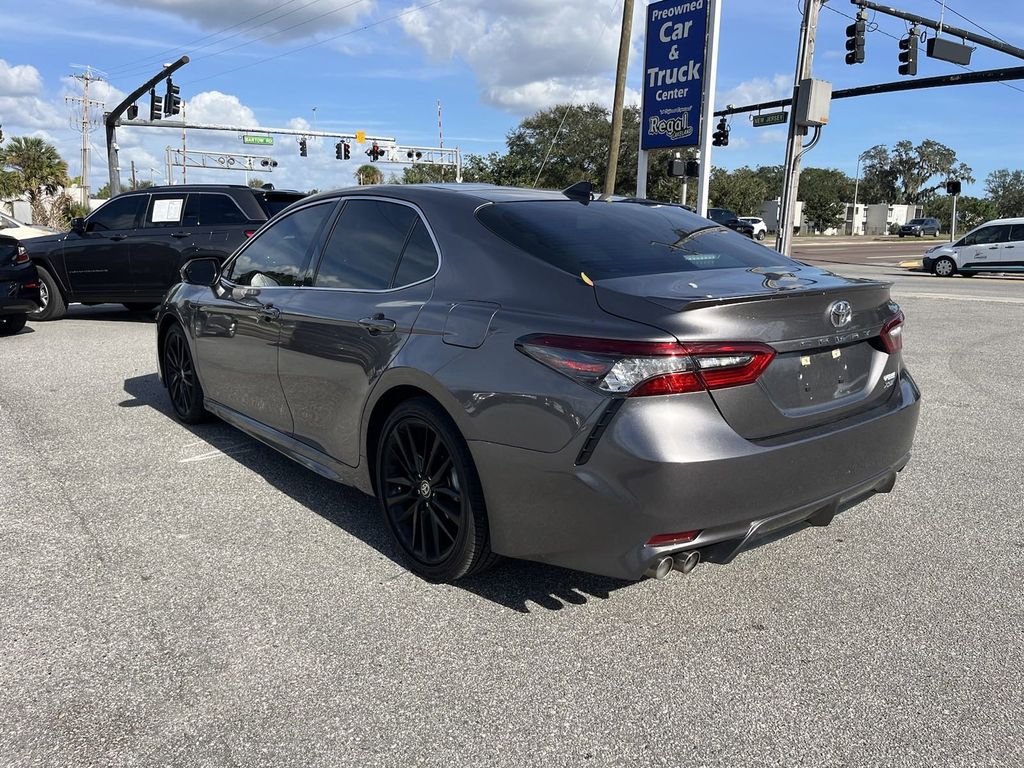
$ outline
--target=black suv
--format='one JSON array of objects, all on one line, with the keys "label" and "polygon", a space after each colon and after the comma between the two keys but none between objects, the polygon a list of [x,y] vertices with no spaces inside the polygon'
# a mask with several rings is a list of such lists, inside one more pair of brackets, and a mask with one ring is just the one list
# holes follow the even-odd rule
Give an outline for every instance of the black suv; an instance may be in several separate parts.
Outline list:
[{"label": "black suv", "polygon": [[754,235],[754,228],[752,224],[741,221],[737,215],[729,209],[721,208],[709,208],[707,218],[753,239]]},{"label": "black suv", "polygon": [[180,281],[179,268],[187,261],[200,255],[225,259],[266,221],[305,194],[299,192],[228,185],[183,185],[148,188],[115,196],[84,219],[73,219],[71,232],[28,240],[24,243],[39,272],[41,308],[29,317],[36,321],[62,318],[68,303],[79,302],[85,304],[120,303],[132,310],[143,311],[156,307],[171,286]]},{"label": "black suv", "polygon": [[39,288],[36,268],[32,265],[26,250],[18,240],[11,237],[0,235],[0,337],[18,333],[25,325],[28,313],[35,311],[39,305]]},{"label": "black suv", "polygon": [[900,227],[898,233],[900,238],[907,236],[921,237],[927,234],[938,236],[940,227],[939,221],[935,218],[915,218]]}]

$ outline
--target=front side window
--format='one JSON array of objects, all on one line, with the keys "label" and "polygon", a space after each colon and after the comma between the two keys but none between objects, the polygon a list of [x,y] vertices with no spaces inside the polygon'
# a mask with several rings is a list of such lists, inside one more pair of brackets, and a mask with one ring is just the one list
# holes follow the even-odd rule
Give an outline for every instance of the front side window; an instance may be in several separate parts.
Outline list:
[{"label": "front side window", "polygon": [[346,202],[335,228],[325,248],[315,280],[316,287],[364,290],[384,290],[392,286],[392,279],[413,225],[418,219],[417,212],[408,206],[384,201],[352,199]]},{"label": "front side window", "polygon": [[227,278],[236,284],[260,287],[291,286],[303,285],[311,252],[318,239],[323,226],[335,208],[336,201],[332,200],[299,210],[278,221],[266,229],[238,254],[227,273]]},{"label": "front side window", "polygon": [[87,218],[86,227],[86,232],[98,232],[134,229],[137,220],[148,200],[149,195],[127,195],[113,198]]},{"label": "front side window", "polygon": [[970,245],[987,245],[1008,242],[1010,234],[1011,225],[995,225],[982,228],[968,237],[972,242],[967,243]]},{"label": "front side window", "polygon": [[477,214],[478,220],[495,234],[533,256],[573,275],[584,273],[593,280],[630,276],[673,273],[712,269],[796,266],[794,262],[730,230],[725,230],[690,212],[673,205],[654,206],[599,202],[583,205],[567,200],[494,203],[481,208]]}]

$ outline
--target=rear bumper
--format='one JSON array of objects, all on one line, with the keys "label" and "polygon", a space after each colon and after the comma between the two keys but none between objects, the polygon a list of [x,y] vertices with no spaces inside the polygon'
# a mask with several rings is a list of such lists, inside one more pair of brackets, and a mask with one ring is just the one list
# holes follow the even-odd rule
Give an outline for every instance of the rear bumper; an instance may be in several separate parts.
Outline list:
[{"label": "rear bumper", "polygon": [[[808,521],[820,524],[877,492],[889,492],[909,457],[919,411],[919,392],[907,374],[887,404],[873,411],[785,441],[752,443],[729,428],[706,393],[627,400],[613,419],[586,463],[574,464],[590,429],[561,452],[548,454],[477,441],[469,443],[484,487],[491,527],[492,548],[499,553],[626,579],[640,578],[658,555],[700,548],[708,559],[727,563],[738,551],[767,536],[777,537]],[[654,535],[700,529],[700,536],[688,544],[654,548],[645,544]]]},{"label": "rear bumper", "polygon": [[40,308],[38,282],[32,279],[12,280],[8,281],[0,280],[0,315],[23,314],[34,312]]}]

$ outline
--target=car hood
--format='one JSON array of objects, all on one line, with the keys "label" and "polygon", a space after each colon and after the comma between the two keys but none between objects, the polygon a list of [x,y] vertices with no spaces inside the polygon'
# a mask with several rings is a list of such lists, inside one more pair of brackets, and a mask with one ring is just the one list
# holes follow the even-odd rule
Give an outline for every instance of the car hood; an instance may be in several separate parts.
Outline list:
[{"label": "car hood", "polygon": [[940,255],[954,255],[955,251],[950,244],[940,244],[932,247],[926,250],[925,254],[931,256]]}]

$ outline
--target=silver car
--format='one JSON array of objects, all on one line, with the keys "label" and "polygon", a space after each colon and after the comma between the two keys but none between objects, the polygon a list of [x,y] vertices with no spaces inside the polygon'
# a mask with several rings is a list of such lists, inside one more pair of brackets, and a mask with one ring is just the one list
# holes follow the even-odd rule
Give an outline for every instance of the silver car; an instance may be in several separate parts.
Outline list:
[{"label": "silver car", "polygon": [[890,297],[889,283],[845,278],[788,259],[681,207],[594,201],[577,186],[564,193],[473,185],[391,185],[333,191],[298,202],[265,226],[220,268],[214,260],[192,260],[163,303],[157,323],[160,373],[177,417],[190,423],[215,414],[314,471],[377,496],[383,520],[410,569],[431,580],[455,580],[484,568],[501,554],[627,579],[691,569],[701,558],[725,563],[751,544],[810,524],[819,525],[877,492],[889,492],[910,456],[920,395],[901,358],[903,314]]}]

